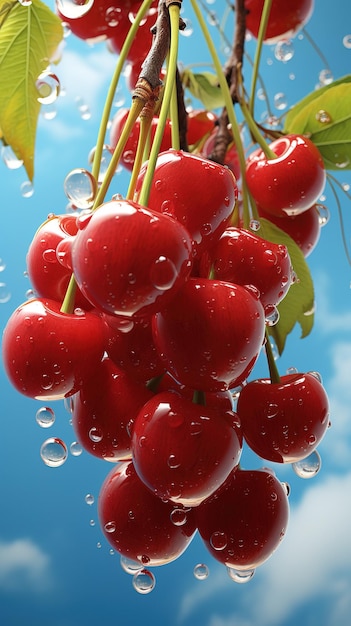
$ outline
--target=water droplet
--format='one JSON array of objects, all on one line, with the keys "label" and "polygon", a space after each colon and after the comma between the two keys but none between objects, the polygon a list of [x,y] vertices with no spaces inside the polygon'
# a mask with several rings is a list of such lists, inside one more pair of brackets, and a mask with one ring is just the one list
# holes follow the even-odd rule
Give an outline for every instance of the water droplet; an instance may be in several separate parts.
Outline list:
[{"label": "water droplet", "polygon": [[320,384],[324,384],[323,383],[322,375],[319,372],[315,371],[309,371],[308,373],[314,377]]},{"label": "water droplet", "polygon": [[57,76],[53,73],[47,70],[40,74],[36,82],[36,86],[38,93],[37,100],[42,104],[52,104],[57,98],[60,92],[60,82]]},{"label": "water droplet", "polygon": [[244,584],[250,581],[254,575],[255,571],[255,569],[242,570],[238,570],[234,568],[227,566],[227,572],[230,578],[235,582],[240,584]]},{"label": "water droplet", "polygon": [[282,92],[280,92],[274,95],[274,104],[275,108],[279,110],[283,110],[286,109],[287,105],[287,100],[286,95]]},{"label": "water droplet", "polygon": [[89,431],[89,437],[94,443],[98,443],[99,442],[103,439],[103,435],[102,430],[98,427],[92,427]]},{"label": "water droplet", "polygon": [[295,50],[293,44],[291,40],[281,41],[276,44],[274,52],[275,57],[278,61],[287,62],[293,58]]},{"label": "water droplet", "polygon": [[271,327],[277,324],[279,320],[280,316],[279,311],[275,305],[269,305],[265,307],[265,319],[267,326]]},{"label": "water droplet", "polygon": [[271,419],[275,417],[279,412],[279,407],[278,405],[274,403],[270,403],[267,408],[266,413],[266,417],[269,419]]},{"label": "water droplet", "polygon": [[281,484],[285,492],[287,497],[290,495],[291,489],[289,483],[285,482],[282,482]]},{"label": "water droplet", "polygon": [[171,453],[167,461],[168,466],[172,469],[176,469],[177,468],[180,466],[180,462],[177,459],[176,455],[172,454]]},{"label": "water droplet", "polygon": [[32,4],[32,0],[18,0],[19,3],[23,6],[30,6]]},{"label": "water droplet", "polygon": [[186,510],[181,508],[176,508],[171,511],[170,516],[171,522],[176,526],[182,526],[186,523],[187,519],[187,517]]},{"label": "water droplet", "polygon": [[75,441],[70,444],[70,452],[72,455],[73,456],[77,457],[81,455],[83,451],[83,449],[79,442]]},{"label": "water droplet", "polygon": [[25,181],[21,184],[20,189],[22,197],[27,198],[29,198],[33,196],[34,192],[34,188],[33,184],[29,181]]},{"label": "water droplet", "polygon": [[249,226],[252,231],[257,232],[260,228],[260,222],[258,220],[252,219],[251,218]]},{"label": "water droplet", "polygon": [[1,151],[1,157],[7,168],[12,170],[20,168],[23,164],[23,160],[22,160],[18,158],[10,145],[5,145],[7,146],[2,146]]},{"label": "water droplet", "polygon": [[64,191],[69,200],[77,207],[81,209],[88,209],[92,207],[97,190],[97,184],[95,179],[89,171],[82,168],[78,168],[71,171],[66,177],[64,181]]},{"label": "water droplet", "polygon": [[296,462],[292,464],[293,469],[296,475],[302,478],[306,479],[313,478],[319,471],[321,467],[321,458],[318,452],[316,450],[304,459]]},{"label": "water droplet", "polygon": [[320,84],[324,86],[325,85],[331,84],[333,81],[334,80],[333,75],[330,69],[322,69],[319,74],[319,78]]},{"label": "water droplet", "polygon": [[332,120],[331,116],[330,115],[327,111],[321,109],[321,110],[318,111],[315,116],[317,121],[318,121],[323,124],[329,124]]},{"label": "water droplet", "polygon": [[95,521],[96,520],[92,519],[89,521],[89,525],[92,527],[96,526],[95,525]]},{"label": "water droplet", "polygon": [[124,556],[120,556],[120,564],[123,570],[128,574],[133,575],[137,572],[139,572],[142,568],[139,562],[135,561]]},{"label": "water droplet", "polygon": [[267,99],[265,90],[263,88],[259,88],[257,92],[257,98],[262,101],[265,101]]},{"label": "water droplet", "polygon": [[97,542],[96,547],[98,548],[96,549],[101,549],[102,545],[101,542]]},{"label": "water droplet", "polygon": [[88,504],[90,506],[94,504],[95,500],[94,496],[92,494],[88,493],[87,495],[86,493],[85,500],[86,504]]},{"label": "water droplet", "polygon": [[185,23],[185,28],[182,30],[180,30],[180,34],[185,37],[190,37],[193,33],[193,28],[192,23],[189,19],[185,18],[183,18],[183,22]]},{"label": "water droplet", "polygon": [[322,227],[326,225],[328,223],[330,216],[329,210],[324,204],[318,203],[317,205],[316,203],[316,208],[319,215],[319,222]]},{"label": "water droplet", "polygon": [[37,422],[40,427],[45,428],[51,427],[54,424],[55,420],[55,414],[53,410],[49,407],[41,407],[36,413],[35,417]]},{"label": "water droplet", "polygon": [[209,569],[207,565],[202,563],[201,564],[197,564],[194,568],[193,572],[194,576],[197,580],[204,580],[208,578],[209,574]]},{"label": "water droplet", "polygon": [[57,0],[57,7],[59,11],[64,17],[73,19],[81,17],[89,11],[93,4],[95,0]]},{"label": "water droplet", "polygon": [[108,8],[107,7],[105,14],[105,20],[109,27],[117,27],[124,15],[121,8],[112,6]]},{"label": "water droplet", "polygon": [[349,34],[344,36],[342,41],[345,48],[350,49],[351,49],[351,34]]},{"label": "water droplet", "polygon": [[132,582],[134,589],[139,593],[144,595],[150,593],[155,587],[156,582],[153,573],[148,570],[144,568],[134,574]]},{"label": "water droplet", "polygon": [[340,169],[344,169],[348,167],[350,162],[348,155],[336,153],[337,154],[334,154],[335,159],[335,163],[336,167]]},{"label": "water droplet", "polygon": [[58,467],[64,464],[67,458],[68,454],[67,448],[65,443],[61,439],[53,437],[46,440],[42,445],[40,449],[40,455],[43,461],[47,466],[52,467]]},{"label": "water droplet", "polygon": [[151,268],[150,273],[150,278],[153,285],[158,289],[162,291],[165,291],[171,288],[174,284],[176,280],[178,275],[177,270],[175,266],[171,260],[164,256],[160,256],[155,262]]},{"label": "water droplet", "polygon": [[214,550],[220,551],[221,550],[225,549],[227,545],[227,536],[224,532],[218,531],[216,531],[211,535],[210,540],[210,544]]},{"label": "water droplet", "polygon": [[108,533],[114,533],[116,529],[116,525],[114,521],[108,521],[104,526],[104,530]]},{"label": "water droplet", "polygon": [[5,270],[6,266],[6,264],[0,257],[0,272]]},{"label": "water droplet", "polygon": [[4,282],[0,282],[0,304],[3,304],[9,301],[11,297],[11,294],[7,286]]}]

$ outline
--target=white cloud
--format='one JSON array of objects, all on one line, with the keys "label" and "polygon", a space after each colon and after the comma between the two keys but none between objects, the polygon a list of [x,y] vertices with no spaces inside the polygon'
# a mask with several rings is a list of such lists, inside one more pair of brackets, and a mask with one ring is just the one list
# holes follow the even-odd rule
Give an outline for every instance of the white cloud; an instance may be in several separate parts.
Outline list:
[{"label": "white cloud", "polygon": [[327,274],[319,273],[314,280],[316,296],[316,308],[315,323],[316,329],[323,334],[344,333],[348,331],[351,337],[351,289],[346,290],[346,282],[345,285],[345,291],[349,296],[348,306],[342,311],[340,311],[338,301],[338,307],[330,307],[333,300],[331,294],[332,290],[330,282],[330,278]]},{"label": "white cloud", "polygon": [[[328,599],[329,615],[325,613],[323,617],[323,626],[343,626],[350,621],[351,555],[351,505],[349,497],[351,490],[351,473],[341,476],[330,476],[325,481],[313,484],[309,483],[304,495],[299,504],[292,509],[288,531],[284,540],[272,558],[257,571],[253,581],[240,589],[242,593],[235,593],[223,567],[215,566],[205,590],[196,587],[187,591],[181,603],[180,622],[184,621],[207,603],[211,611],[214,602],[219,607],[226,608],[214,610],[203,626],[282,626],[299,609],[310,603],[316,607],[319,601]],[[230,604],[234,609],[228,610]]]},{"label": "white cloud", "polygon": [[41,592],[46,590],[51,586],[50,565],[50,558],[42,549],[29,539],[18,539],[11,542],[4,542],[0,541],[0,588],[5,590],[24,591],[28,590]]}]

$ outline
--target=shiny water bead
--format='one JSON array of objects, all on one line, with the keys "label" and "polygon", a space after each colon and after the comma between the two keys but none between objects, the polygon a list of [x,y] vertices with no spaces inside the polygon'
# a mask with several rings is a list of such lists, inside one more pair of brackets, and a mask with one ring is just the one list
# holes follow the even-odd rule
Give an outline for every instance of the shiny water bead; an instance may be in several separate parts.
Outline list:
[{"label": "shiny water bead", "polygon": [[342,41],[345,48],[350,49],[351,49],[351,34],[348,34],[344,36]]},{"label": "shiny water bead", "polygon": [[92,506],[94,504],[95,500],[94,496],[92,494],[88,493],[87,495],[86,493],[85,500],[86,504],[89,504],[87,505]]},{"label": "shiny water bead", "polygon": [[49,71],[45,71],[41,73],[36,82],[36,86],[38,94],[37,99],[40,103],[45,105],[52,104],[57,98],[60,92],[60,82],[57,76],[53,73]]},{"label": "shiny water bead", "polygon": [[283,110],[286,109],[287,105],[287,100],[286,96],[283,92],[279,92],[274,95],[274,104],[275,108],[279,110]]},{"label": "shiny water bead", "polygon": [[122,569],[128,574],[133,575],[140,571],[142,568],[139,562],[133,560],[121,555],[120,560],[120,564]]},{"label": "shiny water bead", "polygon": [[315,116],[317,121],[318,121],[322,124],[329,124],[332,120],[332,119],[329,113],[326,111],[322,109],[318,111]]},{"label": "shiny water bead", "polygon": [[301,478],[306,479],[313,478],[320,471],[321,465],[321,458],[318,452],[316,450],[309,455],[309,456],[302,460],[292,464],[293,469],[296,475]]},{"label": "shiny water bead", "polygon": [[89,11],[93,4],[95,0],[57,0],[57,8],[62,15],[67,18],[72,18],[72,19],[81,17]]},{"label": "shiny water bead", "polygon": [[321,227],[325,226],[328,222],[330,218],[330,213],[328,207],[323,204],[319,203],[315,205],[319,216],[319,222]]},{"label": "shiny water bead", "polygon": [[293,58],[295,50],[292,41],[288,40],[286,41],[281,41],[276,44],[274,52],[275,56],[275,57],[278,61],[287,62]]},{"label": "shiny water bead", "polygon": [[133,586],[136,591],[141,594],[145,595],[149,593],[154,589],[156,582],[154,574],[150,571],[144,568],[134,574],[132,581]]},{"label": "shiny water bead", "polygon": [[333,75],[330,69],[328,68],[329,69],[324,69],[320,71],[319,75],[319,79],[320,83],[322,86],[327,85],[332,83],[334,79]]},{"label": "shiny water bead", "polygon": [[40,449],[40,455],[44,463],[49,467],[58,467],[64,464],[66,460],[68,455],[67,446],[61,439],[56,437],[53,437],[46,440],[42,445]]},{"label": "shiny water bead", "polygon": [[12,170],[20,168],[23,164],[23,160],[18,158],[10,145],[6,145],[1,147],[1,157],[7,168]]},{"label": "shiny water bead", "polygon": [[41,407],[36,413],[35,417],[37,422],[40,427],[45,428],[51,427],[54,424],[55,420],[55,414],[53,410],[49,407]]},{"label": "shiny water bead", "polygon": [[67,175],[64,181],[64,191],[69,200],[79,209],[88,209],[92,207],[97,190],[97,183],[95,179],[88,170],[81,168],[76,168]]},{"label": "shiny water bead", "polygon": [[3,259],[0,258],[0,272],[5,270],[6,266],[6,264],[3,260]]},{"label": "shiny water bead", "polygon": [[244,584],[250,581],[253,577],[255,573],[255,569],[242,570],[238,570],[234,568],[227,566],[227,572],[230,578],[230,579],[239,584]]},{"label": "shiny water bead", "polygon": [[70,451],[71,455],[77,457],[81,455],[83,451],[83,449],[80,443],[76,441],[73,441],[70,445]]},{"label": "shiny water bead", "polygon": [[195,566],[193,571],[194,577],[198,580],[204,580],[208,578],[209,574],[209,569],[207,565],[206,564],[200,563]]},{"label": "shiny water bead", "polygon": [[11,294],[6,283],[2,282],[0,282],[0,304],[3,304],[9,301],[11,297]]},{"label": "shiny water bead", "polygon": [[25,181],[21,184],[20,189],[22,197],[27,198],[29,198],[33,196],[34,192],[34,188],[33,184],[29,181]]}]

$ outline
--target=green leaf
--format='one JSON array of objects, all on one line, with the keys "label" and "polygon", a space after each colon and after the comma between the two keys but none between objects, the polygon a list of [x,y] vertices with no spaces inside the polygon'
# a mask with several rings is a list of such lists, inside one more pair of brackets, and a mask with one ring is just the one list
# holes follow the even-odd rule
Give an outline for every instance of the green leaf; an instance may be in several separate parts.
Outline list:
[{"label": "green leaf", "polygon": [[37,124],[40,107],[36,82],[40,74],[48,68],[52,56],[63,37],[63,28],[60,20],[48,7],[39,0],[32,0],[32,4],[24,6],[17,0],[0,0],[0,124],[5,142],[11,146],[18,158],[23,160],[29,179],[32,180],[34,175],[34,153]]},{"label": "green leaf", "polygon": [[220,86],[219,85],[217,75],[209,72],[195,73],[188,69],[185,69],[182,75],[182,82],[184,87],[189,89],[189,90],[194,97],[201,101],[207,110],[217,109],[223,107],[225,103]]},{"label": "green leaf", "polygon": [[284,133],[306,134],[318,148],[323,158],[326,169],[330,170],[351,169],[351,76],[346,76],[310,94],[291,109],[286,116],[284,127]]},{"label": "green leaf", "polygon": [[297,278],[295,282],[291,285],[289,290],[285,297],[278,306],[280,317],[277,324],[269,328],[269,332],[275,340],[279,354],[283,353],[287,336],[291,333],[297,322],[300,326],[302,331],[301,338],[306,337],[312,330],[314,319],[313,309],[314,303],[314,292],[313,283],[309,269],[303,254],[297,244],[283,231],[266,219],[260,218],[260,227],[259,236],[271,242],[285,245],[288,249],[292,265]]}]

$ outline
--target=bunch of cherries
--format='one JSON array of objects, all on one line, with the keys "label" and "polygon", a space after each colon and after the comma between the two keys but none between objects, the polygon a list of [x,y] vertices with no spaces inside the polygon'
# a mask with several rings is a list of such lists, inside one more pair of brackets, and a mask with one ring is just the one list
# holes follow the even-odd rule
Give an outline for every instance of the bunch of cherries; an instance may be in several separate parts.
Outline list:
[{"label": "bunch of cherries", "polygon": [[[138,203],[148,163],[140,169],[133,200],[116,197],[78,215],[74,214],[50,215],[37,231],[27,253],[27,270],[36,296],[19,306],[9,319],[3,335],[3,358],[8,377],[19,393],[45,402],[72,397],[73,424],[78,440],[88,453],[115,464],[103,484],[99,499],[99,518],[104,533],[111,546],[139,569],[166,564],[182,555],[197,530],[210,553],[233,572],[250,573],[274,552],[286,532],[289,508],[287,490],[270,469],[247,470],[239,466],[244,442],[263,460],[292,464],[307,457],[318,445],[328,428],[328,398],[316,373],[291,373],[276,379],[249,379],[263,346],[267,343],[267,327],[272,314],[296,280],[286,245],[271,243],[243,225],[238,210],[238,184],[230,167],[210,161],[207,156],[174,149],[165,144],[156,162],[147,206]],[[294,135],[280,138],[269,146],[277,157],[269,160],[260,149],[249,156],[243,176],[261,213],[287,230],[306,256],[318,241],[319,223],[316,205],[325,185],[325,170],[319,152],[307,137]],[[214,133],[216,116],[204,112],[189,115],[192,145]],[[116,144],[125,120],[125,111],[118,112],[111,128],[111,145]],[[100,35],[98,16],[104,3],[95,0],[88,15],[95,30],[91,36]],[[111,16],[123,18],[125,6],[111,0]],[[65,293],[73,281],[74,306],[67,312]],[[134,159],[135,137],[129,138],[127,168]],[[233,391],[240,391],[236,409],[233,403]],[[79,19],[72,19],[69,25],[79,27]]]}]

